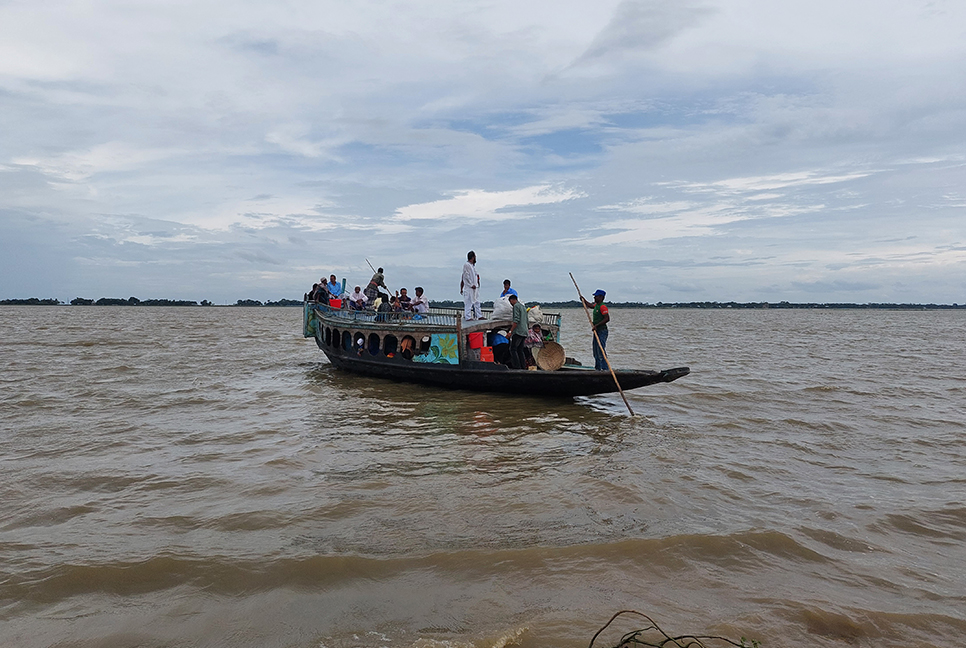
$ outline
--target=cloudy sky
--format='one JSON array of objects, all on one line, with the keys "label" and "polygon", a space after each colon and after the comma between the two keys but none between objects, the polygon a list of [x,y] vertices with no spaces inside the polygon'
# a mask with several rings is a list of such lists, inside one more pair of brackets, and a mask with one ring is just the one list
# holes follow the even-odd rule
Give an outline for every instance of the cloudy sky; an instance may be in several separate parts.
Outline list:
[{"label": "cloudy sky", "polygon": [[334,272],[355,284],[369,280],[367,261],[386,267],[389,287],[424,285],[431,298],[458,298],[459,269],[470,248],[478,252],[484,299],[492,298],[508,276],[527,301],[573,298],[572,271],[586,293],[602,286],[612,301],[813,301],[966,302],[966,4],[959,0],[637,0],[304,2],[0,0],[0,298],[101,296],[211,300],[299,298],[320,276]]}]

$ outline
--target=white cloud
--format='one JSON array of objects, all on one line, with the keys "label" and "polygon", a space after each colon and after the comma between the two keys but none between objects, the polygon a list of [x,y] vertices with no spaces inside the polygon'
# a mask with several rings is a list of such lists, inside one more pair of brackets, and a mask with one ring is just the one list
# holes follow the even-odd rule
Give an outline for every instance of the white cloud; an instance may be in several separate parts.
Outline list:
[{"label": "white cloud", "polygon": [[75,182],[86,180],[99,173],[115,171],[126,171],[136,169],[147,164],[179,155],[184,152],[171,149],[153,149],[136,146],[128,143],[112,141],[83,150],[68,151],[55,155],[44,157],[36,157],[28,156],[15,158],[11,161],[14,165],[34,167],[54,179]]},{"label": "white cloud", "polygon": [[452,197],[427,203],[411,204],[396,210],[393,220],[401,221],[461,219],[468,223],[483,221],[497,221],[518,218],[525,212],[520,210],[532,206],[553,204],[585,197],[582,192],[548,185],[537,185],[515,190],[490,192],[483,190],[466,190],[456,191]]},{"label": "white cloud", "polygon": [[284,151],[294,154],[311,158],[327,157],[337,161],[343,161],[334,151],[340,146],[350,142],[352,138],[345,135],[320,139],[314,139],[307,136],[308,126],[291,124],[277,127],[269,132],[266,136],[266,141],[277,146]]},{"label": "white cloud", "polygon": [[[717,181],[700,183],[696,182],[677,184],[684,190],[699,192],[708,191],[728,195],[764,191],[768,191],[813,185],[820,185],[841,183],[868,177],[874,173],[873,171],[860,171],[849,173],[843,173],[831,174],[819,171],[800,171],[773,175],[731,178]],[[756,199],[761,199],[766,196],[758,195]]]},{"label": "white cloud", "polygon": [[[805,214],[821,210],[824,205],[810,205],[770,204],[764,207],[756,205],[750,206],[732,200],[705,205],[683,202],[649,205],[636,202],[628,204],[623,210],[635,213],[652,215],[645,219],[621,219],[600,223],[598,230],[618,230],[613,233],[595,236],[586,239],[586,243],[601,246],[646,244],[673,238],[716,235],[721,233],[720,227],[738,222],[764,218],[779,218]],[[620,209],[620,206],[609,206],[609,209]]]},{"label": "white cloud", "polygon": [[299,198],[279,197],[268,197],[254,203],[250,200],[226,202],[217,206],[201,210],[194,210],[174,215],[173,220],[208,230],[217,230],[226,231],[236,226],[248,229],[259,230],[283,224],[287,227],[316,232],[323,232],[340,226],[340,219],[319,214],[319,205]]},{"label": "white cloud", "polygon": [[662,45],[687,28],[695,25],[711,12],[709,8],[684,1],[674,2],[664,2],[660,0],[623,0],[616,8],[610,22],[595,38],[587,50],[578,60],[577,64],[591,62],[610,56],[619,56],[639,52],[648,52]]},{"label": "white cloud", "polygon": [[598,211],[618,211],[646,215],[652,215],[671,214],[700,207],[697,203],[688,201],[652,202],[655,199],[651,197],[644,197],[625,203],[610,205],[604,205],[597,208]]}]

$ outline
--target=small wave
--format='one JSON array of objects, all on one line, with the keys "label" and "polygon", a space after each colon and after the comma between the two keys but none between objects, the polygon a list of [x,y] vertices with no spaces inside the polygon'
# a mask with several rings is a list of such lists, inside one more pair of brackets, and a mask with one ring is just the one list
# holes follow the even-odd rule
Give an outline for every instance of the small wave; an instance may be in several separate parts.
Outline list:
[{"label": "small wave", "polygon": [[[144,560],[93,564],[65,564],[12,577],[0,588],[0,598],[50,602],[85,593],[98,592],[116,595],[131,595],[190,585],[215,593],[234,595],[280,588],[305,588],[332,587],[352,581],[385,579],[413,570],[446,573],[460,579],[478,579],[531,571],[541,572],[554,562],[570,570],[592,570],[597,563],[643,562],[652,567],[671,572],[688,569],[690,564],[697,563],[753,571],[774,560],[802,562],[831,562],[827,558],[779,532],[746,532],[728,536],[687,535],[661,539],[638,539],[599,544],[558,547],[537,546],[520,549],[482,550],[478,549],[435,553],[417,557],[371,557],[355,555],[316,555],[299,558],[247,559],[213,556],[162,554]],[[151,519],[145,523],[162,524],[163,520]]]},{"label": "small wave", "polygon": [[922,511],[912,514],[908,513],[902,514],[896,513],[887,515],[871,527],[882,532],[897,531],[904,533],[927,538],[936,541],[952,541],[961,542],[966,541],[966,511],[961,507],[957,506],[933,511]]},{"label": "small wave", "polygon": [[[118,347],[134,347],[141,348],[145,346],[145,341],[139,339],[135,340],[125,340],[114,338],[99,338],[95,339],[88,339],[59,342],[53,342],[48,346],[55,347],[82,347],[80,348],[95,347],[107,349]],[[151,342],[146,343],[157,347],[157,343]]]},{"label": "small wave", "polygon": [[7,523],[0,527],[0,531],[7,531],[29,527],[50,527],[65,523],[76,517],[96,511],[95,507],[83,505],[62,507],[40,513],[29,514],[21,518],[9,519]]},{"label": "small wave", "polygon": [[832,610],[811,606],[789,605],[778,614],[803,627],[808,635],[821,637],[850,645],[878,645],[880,641],[894,638],[915,636],[921,642],[915,645],[931,646],[961,645],[960,641],[966,634],[966,620],[944,615],[928,613],[898,613],[850,608]]},{"label": "small wave", "polygon": [[798,615],[791,615],[795,621],[804,625],[809,633],[852,645],[858,643],[862,639],[880,637],[880,632],[874,625],[863,620],[857,620],[845,614],[813,608],[805,608],[798,611]]},{"label": "small wave", "polygon": [[505,648],[508,646],[519,644],[522,637],[529,632],[529,627],[521,627],[507,632],[501,635],[494,640],[488,640],[487,643],[488,648]]},{"label": "small wave", "polygon": [[118,562],[106,564],[65,564],[27,575],[9,578],[0,589],[0,599],[53,603],[73,596],[95,592],[121,596],[128,596],[164,590],[184,585],[191,585],[216,594],[236,595],[284,587],[294,588],[322,587],[353,579],[376,579],[393,573],[405,560],[384,560],[349,556],[315,557],[304,559],[282,559],[268,562],[235,560],[165,554],[136,562]]},{"label": "small wave", "polygon": [[833,549],[840,551],[854,553],[869,553],[883,550],[874,546],[864,540],[845,536],[835,532],[824,529],[804,528],[801,530],[805,535]]}]

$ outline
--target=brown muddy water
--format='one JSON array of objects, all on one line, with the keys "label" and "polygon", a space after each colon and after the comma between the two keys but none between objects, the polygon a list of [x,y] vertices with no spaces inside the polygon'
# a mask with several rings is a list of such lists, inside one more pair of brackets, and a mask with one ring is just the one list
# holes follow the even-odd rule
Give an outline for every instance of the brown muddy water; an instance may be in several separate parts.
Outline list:
[{"label": "brown muddy water", "polygon": [[[629,607],[649,614],[668,631],[756,638],[766,646],[965,646],[966,627],[966,312],[614,310],[609,346],[615,366],[658,369],[689,364],[693,373],[679,381],[629,392],[636,418],[629,418],[618,395],[560,401],[466,393],[354,377],[333,369],[312,341],[301,338],[300,308],[4,307],[0,309],[0,646],[234,646],[440,648],[581,647],[614,612]],[[592,363],[583,312],[567,311],[563,340],[569,354]],[[597,645],[610,646],[636,623],[629,621],[605,633]]]}]

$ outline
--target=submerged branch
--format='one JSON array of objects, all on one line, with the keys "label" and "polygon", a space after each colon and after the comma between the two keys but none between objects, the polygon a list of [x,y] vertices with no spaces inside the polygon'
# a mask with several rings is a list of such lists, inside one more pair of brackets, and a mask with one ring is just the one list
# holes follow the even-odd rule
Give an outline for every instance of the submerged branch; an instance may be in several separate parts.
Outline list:
[{"label": "submerged branch", "polygon": [[739,648],[759,648],[761,644],[756,640],[748,640],[743,637],[737,642],[721,636],[713,635],[688,635],[672,636],[667,633],[649,616],[634,610],[623,610],[613,615],[610,620],[595,633],[591,640],[589,648],[593,648],[598,637],[619,617],[623,615],[634,615],[647,621],[648,625],[642,628],[625,634],[614,648],[632,648],[636,646],[644,646],[654,648],[712,648],[706,642],[725,644]]}]

